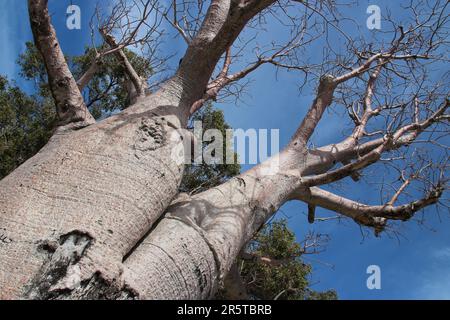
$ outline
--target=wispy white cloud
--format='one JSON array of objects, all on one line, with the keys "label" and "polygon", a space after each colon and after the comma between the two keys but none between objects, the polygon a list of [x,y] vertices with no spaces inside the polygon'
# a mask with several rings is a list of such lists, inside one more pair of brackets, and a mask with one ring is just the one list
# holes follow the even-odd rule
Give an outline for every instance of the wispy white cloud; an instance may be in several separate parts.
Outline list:
[{"label": "wispy white cloud", "polygon": [[445,269],[437,271],[436,273],[430,274],[430,277],[425,280],[422,287],[418,289],[418,291],[414,294],[414,298],[419,299],[435,299],[444,300],[450,299],[450,273],[446,267]]},{"label": "wispy white cloud", "polygon": [[450,247],[442,247],[431,250],[428,256],[429,261],[434,261],[433,266],[421,274],[420,284],[417,291],[413,293],[413,297],[417,299],[450,299]]},{"label": "wispy white cloud", "polygon": [[433,257],[440,260],[447,261],[450,265],[450,247],[443,247],[433,250],[432,253]]}]

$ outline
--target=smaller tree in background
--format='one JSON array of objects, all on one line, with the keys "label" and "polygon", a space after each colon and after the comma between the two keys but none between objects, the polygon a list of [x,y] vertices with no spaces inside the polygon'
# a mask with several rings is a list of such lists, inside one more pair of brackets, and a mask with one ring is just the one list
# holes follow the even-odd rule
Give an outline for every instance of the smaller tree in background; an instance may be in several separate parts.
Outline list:
[{"label": "smaller tree in background", "polygon": [[[180,187],[180,191],[192,194],[201,192],[224,182],[230,178],[239,174],[241,169],[238,160],[237,154],[234,153],[235,162],[231,164],[227,164],[225,158],[228,153],[234,151],[230,150],[230,144],[224,138],[223,145],[223,158],[222,164],[208,164],[203,161],[199,164],[192,163],[185,166],[185,170],[182,182]],[[222,111],[214,108],[210,102],[204,108],[197,112],[192,118],[189,130],[193,130],[193,124],[197,121],[201,123],[204,131],[211,129],[215,129],[221,131],[222,137],[226,137],[226,130],[231,128],[226,122]],[[203,150],[214,141],[203,141],[202,146]]]},{"label": "smaller tree in background", "polygon": [[[118,63],[114,55],[107,55],[102,58],[102,63],[98,66],[98,70],[92,80],[87,84],[87,88],[84,92],[85,100],[88,101],[87,105],[93,115],[97,118],[119,111],[126,109],[131,103],[129,95],[131,83],[123,65]],[[153,69],[149,60],[127,49],[122,50],[131,64],[138,74],[145,79],[149,79],[153,74]],[[95,58],[96,53],[104,49],[100,47],[95,49],[90,48],[86,49],[85,54],[71,59],[75,76],[79,78],[88,70]]]},{"label": "smaller tree in background", "polygon": [[[96,68],[96,72],[91,79],[82,92],[89,110],[96,119],[107,116],[114,112],[120,111],[125,109],[130,105],[129,96],[129,81],[126,71],[122,64],[118,63],[114,55],[104,55]],[[37,99],[49,100],[48,103],[54,104],[51,94],[48,82],[48,78],[42,57],[35,46],[32,42],[26,42],[26,51],[20,55],[17,62],[21,70],[20,74],[23,78],[34,82],[37,89]],[[97,52],[102,51],[103,47],[96,48],[87,48],[82,56],[66,57],[74,76],[78,79],[87,72],[95,58]],[[128,60],[139,74],[147,79],[154,73],[149,60],[127,49],[123,49]]]},{"label": "smaller tree in background", "polygon": [[0,75],[0,180],[33,155],[46,144],[51,135],[55,120],[54,107],[52,104],[44,103],[32,96],[27,95],[18,87],[10,83],[7,78]]},{"label": "smaller tree in background", "polygon": [[312,271],[312,266],[303,262],[302,255],[316,253],[322,250],[328,239],[327,235],[315,234],[308,235],[302,243],[297,242],[294,232],[289,229],[287,221],[283,219],[275,221],[264,226],[241,254],[236,266],[244,287],[245,295],[252,299],[270,300],[274,299],[291,300],[334,300],[338,298],[336,291],[330,290],[321,292],[313,290],[310,278]]},{"label": "smaller tree in background", "polygon": [[[19,57],[17,61],[20,68],[20,75],[23,79],[31,81],[35,84],[36,91],[35,95],[29,95],[18,87],[10,83],[7,78],[0,76],[0,180],[28,159],[34,155],[45,145],[52,134],[56,124],[56,115],[54,103],[48,83],[48,78],[41,55],[32,42],[27,42],[25,51]],[[127,108],[130,104],[127,87],[128,78],[122,64],[118,63],[112,54],[103,57],[94,76],[83,91],[87,105],[91,113],[96,119],[109,116],[113,113]],[[86,49],[85,54],[73,57],[66,57],[76,77],[81,77],[88,69],[96,51],[100,52],[101,48],[91,49]],[[129,50],[124,49],[126,56],[137,72],[148,79],[153,73],[149,60]]]}]

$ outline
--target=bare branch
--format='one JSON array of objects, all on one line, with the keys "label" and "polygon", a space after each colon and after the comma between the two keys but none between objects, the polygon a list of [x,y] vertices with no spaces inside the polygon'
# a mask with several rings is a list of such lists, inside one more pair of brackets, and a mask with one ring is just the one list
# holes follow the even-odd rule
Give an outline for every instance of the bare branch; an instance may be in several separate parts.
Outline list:
[{"label": "bare branch", "polygon": [[[141,78],[138,74],[134,69],[134,68],[129,61],[123,50],[119,50],[114,52],[120,63],[125,67],[126,74],[127,74],[134,86],[135,94],[130,88],[129,91],[131,100],[140,98],[145,97],[146,93],[145,94],[146,84],[146,80]],[[113,49],[117,48],[118,46],[114,37],[106,33],[106,30],[102,29],[100,31],[105,40],[106,43]]]},{"label": "bare branch", "polygon": [[[450,100],[447,99],[440,108],[424,121],[420,123],[415,123],[404,126],[395,131],[395,133],[387,135],[382,138],[368,142],[356,148],[350,143],[350,150],[345,148],[346,140],[342,144],[343,149],[336,148],[337,145],[326,147],[331,150],[338,150],[332,157],[333,163],[336,159],[343,160],[351,160],[347,157],[358,157],[357,160],[333,171],[327,172],[313,176],[308,176],[303,179],[303,183],[308,186],[326,184],[339,180],[350,175],[355,172],[368,166],[376,162],[380,159],[383,152],[397,149],[412,142],[418,137],[420,133],[439,121],[449,106]],[[340,157],[345,156],[345,159],[340,159]],[[314,165],[310,163],[311,167]]]},{"label": "bare branch", "polygon": [[177,2],[178,1],[174,0],[172,1],[173,19],[169,19],[167,12],[164,12],[163,15],[166,20],[167,21],[175,28],[182,37],[187,44],[189,45],[191,41],[191,39],[187,32],[183,29],[179,23],[178,17]]},{"label": "bare branch", "polygon": [[55,101],[58,117],[60,121],[60,125],[71,125],[70,128],[79,128],[95,123],[94,119],[88,110],[75,80],[68,66],[63,53],[61,49],[54,29],[51,23],[47,5],[47,0],[28,0],[30,20],[34,37],[35,43],[43,58],[49,78],[49,82],[52,94]]},{"label": "bare branch", "polygon": [[240,274],[239,268],[235,262],[231,268],[224,280],[223,297],[228,300],[248,300],[248,295],[246,286]]},{"label": "bare branch", "polygon": [[426,207],[437,203],[443,191],[442,186],[438,185],[432,190],[422,199],[414,201],[410,203],[398,206],[394,206],[388,203],[384,205],[374,206],[362,204],[316,187],[310,188],[307,190],[303,189],[296,193],[297,199],[304,201],[310,204],[315,205],[340,213],[353,219],[358,223],[369,227],[373,227],[377,233],[381,232],[385,227],[387,220],[400,220],[404,221],[408,220],[417,212]]},{"label": "bare branch", "polygon": [[97,55],[92,63],[86,72],[78,79],[77,84],[80,91],[84,91],[83,90],[89,83],[93,78],[97,72],[99,67],[102,63],[101,59],[103,58],[103,55],[97,54]]},{"label": "bare branch", "polygon": [[184,83],[190,87],[190,94],[186,96],[187,110],[189,114],[200,107],[194,106],[203,104],[195,102],[203,98],[212,74],[217,64],[222,56],[231,46],[248,22],[256,15],[276,1],[274,0],[246,1],[246,2],[228,0],[224,1],[212,0],[204,20],[202,26],[190,44],[177,72],[178,77],[185,80]]},{"label": "bare branch", "polygon": [[398,198],[411,182],[411,179],[406,179],[401,186],[394,195],[391,199],[387,204],[391,206],[394,205]]},{"label": "bare branch", "polygon": [[321,78],[316,98],[313,103],[304,119],[291,140],[290,145],[293,149],[298,149],[303,150],[321,119],[327,107],[332,103],[333,95],[334,91],[336,87],[336,81],[334,77],[329,75],[326,75]]}]

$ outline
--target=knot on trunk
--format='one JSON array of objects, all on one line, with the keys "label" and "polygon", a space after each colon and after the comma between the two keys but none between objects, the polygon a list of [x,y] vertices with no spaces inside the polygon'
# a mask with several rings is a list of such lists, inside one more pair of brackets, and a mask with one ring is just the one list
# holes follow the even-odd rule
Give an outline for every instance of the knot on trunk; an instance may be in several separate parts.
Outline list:
[{"label": "knot on trunk", "polygon": [[42,267],[41,272],[33,279],[29,285],[30,289],[27,296],[32,299],[50,299],[60,294],[61,292],[70,291],[81,281],[79,269],[77,263],[82,257],[87,249],[91,244],[93,240],[91,236],[85,233],[75,230],[60,237],[59,243],[47,241],[39,243],[38,251],[48,251],[48,261]]},{"label": "knot on trunk", "polygon": [[158,117],[156,118],[142,119],[137,134],[137,140],[135,144],[135,149],[142,152],[151,151],[155,150],[161,147],[165,144],[166,140],[166,133],[165,126],[167,122],[164,117]]}]

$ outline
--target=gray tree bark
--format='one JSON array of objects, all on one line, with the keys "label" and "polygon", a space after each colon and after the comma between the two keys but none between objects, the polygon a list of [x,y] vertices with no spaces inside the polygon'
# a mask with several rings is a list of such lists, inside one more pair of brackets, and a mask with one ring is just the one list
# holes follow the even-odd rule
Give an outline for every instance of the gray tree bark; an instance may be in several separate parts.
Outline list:
[{"label": "gray tree bark", "polygon": [[[46,0],[29,0],[29,13],[35,41],[44,58],[61,125],[49,142],[40,152],[0,182],[0,228],[2,235],[0,246],[0,299],[205,299],[213,297],[243,247],[272,215],[287,201],[300,200],[314,206],[329,208],[352,218],[359,223],[381,231],[387,219],[407,219],[418,210],[437,201],[440,190],[421,200],[402,206],[366,206],[323,191],[316,186],[351,175],[378,160],[381,153],[409,143],[444,114],[448,101],[428,119],[400,129],[391,139],[381,138],[362,144],[357,143],[363,124],[346,141],[310,151],[307,144],[325,110],[332,102],[335,88],[342,82],[367,72],[375,58],[341,77],[325,76],[320,80],[317,96],[304,120],[288,145],[280,154],[215,188],[188,198],[176,199],[184,167],[176,161],[172,153],[182,141],[171,139],[178,130],[186,127],[194,105],[202,99],[217,63],[252,18],[275,2],[271,0],[213,0],[200,30],[189,46],[177,73],[156,92],[139,98],[130,108],[99,123],[94,122],[82,100],[80,91],[67,66],[49,17]],[[348,163],[341,168],[330,171],[338,162]],[[275,166],[282,168],[268,175],[267,169]]]},{"label": "gray tree bark", "polygon": [[[152,227],[176,195],[184,167],[176,162],[172,154],[179,142],[170,139],[174,131],[186,126],[192,104],[201,97],[214,69],[222,54],[249,20],[271,1],[263,1],[259,5],[240,8],[233,4],[235,12],[232,23],[224,23],[229,19],[232,1],[213,1],[204,25],[188,50],[183,63],[175,76],[166,82],[159,91],[142,99],[122,113],[95,124],[85,106],[75,80],[71,76],[50,21],[46,0],[29,0],[29,13],[35,41],[44,58],[62,125],[44,148],[36,155],[0,182],[0,224],[8,243],[2,243],[0,254],[0,298],[29,298],[100,297],[131,297],[142,296],[140,292],[124,283],[125,266],[122,261]],[[95,289],[102,282],[105,288]],[[227,36],[218,36],[222,32]]]}]

